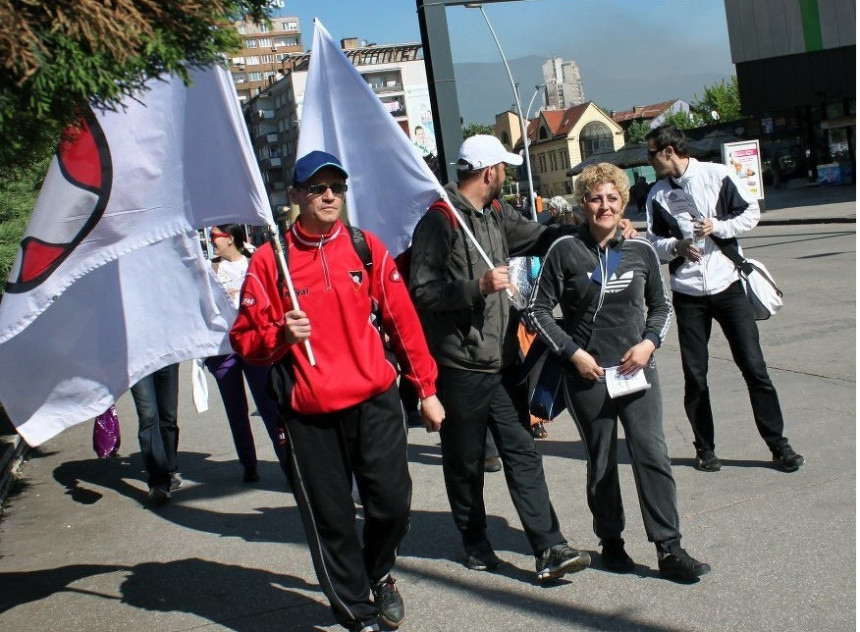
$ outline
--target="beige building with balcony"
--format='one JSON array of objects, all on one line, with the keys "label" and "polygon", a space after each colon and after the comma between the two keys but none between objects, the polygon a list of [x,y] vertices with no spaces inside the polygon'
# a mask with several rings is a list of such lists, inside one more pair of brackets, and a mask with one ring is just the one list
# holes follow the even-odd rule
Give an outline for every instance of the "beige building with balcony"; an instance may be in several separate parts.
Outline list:
[{"label": "beige building with balcony", "polygon": [[[617,150],[625,143],[623,129],[605,112],[591,101],[563,110],[543,110],[527,124],[530,160],[535,191],[543,197],[572,194],[575,177],[567,177],[566,172],[593,154]],[[523,145],[518,116],[513,112],[505,112],[496,116],[495,133],[502,143],[516,152],[522,152]],[[527,179],[524,166],[518,169],[521,190],[527,189]]]}]

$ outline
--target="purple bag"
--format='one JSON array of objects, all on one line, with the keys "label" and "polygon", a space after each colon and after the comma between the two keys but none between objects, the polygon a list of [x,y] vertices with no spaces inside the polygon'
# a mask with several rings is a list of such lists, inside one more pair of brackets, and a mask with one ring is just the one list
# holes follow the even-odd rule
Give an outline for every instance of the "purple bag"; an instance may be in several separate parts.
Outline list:
[{"label": "purple bag", "polygon": [[116,411],[115,406],[111,405],[106,411],[95,418],[93,430],[93,447],[98,457],[102,459],[116,456],[120,447],[121,441],[119,420]]}]

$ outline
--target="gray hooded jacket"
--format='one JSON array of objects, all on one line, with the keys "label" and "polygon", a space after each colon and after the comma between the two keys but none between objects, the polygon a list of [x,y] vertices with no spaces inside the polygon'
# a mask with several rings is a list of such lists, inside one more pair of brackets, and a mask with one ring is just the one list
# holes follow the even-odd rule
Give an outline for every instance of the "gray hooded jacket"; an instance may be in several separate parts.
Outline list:
[{"label": "gray hooded jacket", "polygon": [[[410,290],[421,320],[430,350],[439,365],[480,372],[495,373],[517,361],[519,347],[516,332],[519,316],[505,292],[496,292],[484,297],[479,290],[479,280],[489,268],[459,225],[452,225],[451,218],[440,212],[428,212],[416,226],[413,236],[410,281]],[[450,200],[495,266],[506,265],[508,257],[543,254],[557,236],[574,231],[575,227],[561,226],[548,228],[527,219],[502,200],[499,206],[489,205],[478,212],[459,192],[455,183],[445,186]]]}]

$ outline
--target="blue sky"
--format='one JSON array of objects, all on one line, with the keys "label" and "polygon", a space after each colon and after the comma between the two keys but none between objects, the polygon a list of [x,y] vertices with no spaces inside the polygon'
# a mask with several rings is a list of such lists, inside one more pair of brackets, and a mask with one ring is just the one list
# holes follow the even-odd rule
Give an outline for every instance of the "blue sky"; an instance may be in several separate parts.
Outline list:
[{"label": "blue sky", "polygon": [[[577,61],[585,84],[586,97],[607,108],[622,109],[672,98],[692,99],[704,86],[735,73],[730,55],[723,0],[522,0],[484,5],[485,10],[509,60],[530,56],[560,57]],[[355,37],[379,44],[420,42],[415,0],[284,0],[282,14],[299,16],[306,49],[312,43],[313,17],[318,17],[336,41],[346,37]],[[454,63],[500,61],[498,50],[479,10],[451,6],[447,12]],[[492,110],[501,112],[511,104],[508,98]],[[523,89],[523,99],[527,100],[533,91]]]}]

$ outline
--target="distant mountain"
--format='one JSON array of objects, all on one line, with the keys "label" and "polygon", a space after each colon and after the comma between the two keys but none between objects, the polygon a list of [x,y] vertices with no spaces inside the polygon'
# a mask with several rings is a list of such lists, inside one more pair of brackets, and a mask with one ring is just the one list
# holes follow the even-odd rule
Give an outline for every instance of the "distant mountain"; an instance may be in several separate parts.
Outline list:
[{"label": "distant mountain", "polygon": [[[586,97],[604,108],[619,111],[630,109],[635,105],[645,105],[678,98],[691,102],[696,94],[702,96],[704,87],[728,78],[728,75],[708,72],[677,75],[669,69],[642,73],[634,70],[606,72],[592,71],[579,67]],[[493,124],[496,114],[510,109],[515,102],[508,77],[503,63],[470,63],[456,63],[454,67],[461,116],[465,124],[474,123]],[[543,83],[542,68],[545,58],[537,56],[529,56],[509,61],[514,81],[519,83],[521,103],[524,111],[535,92],[535,86]],[[538,94],[532,107],[532,114],[538,110],[542,97]]]}]

